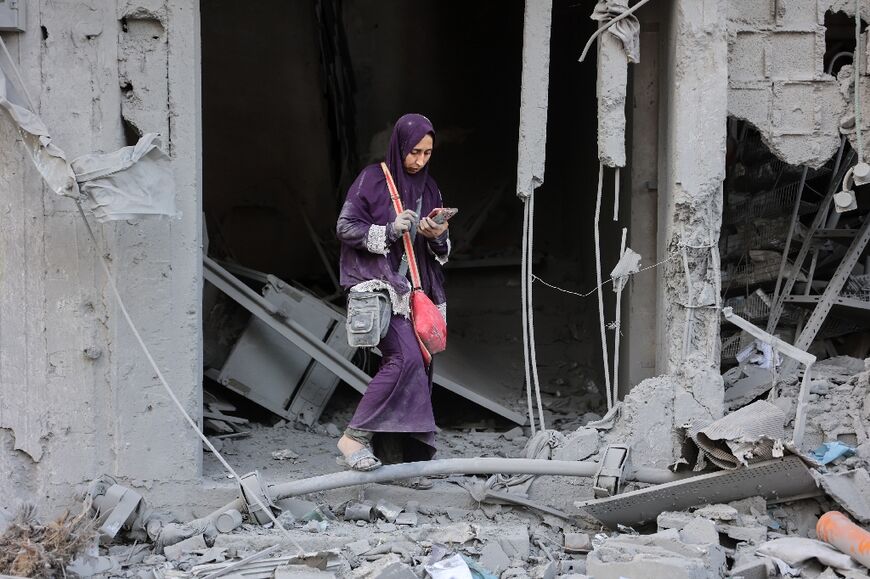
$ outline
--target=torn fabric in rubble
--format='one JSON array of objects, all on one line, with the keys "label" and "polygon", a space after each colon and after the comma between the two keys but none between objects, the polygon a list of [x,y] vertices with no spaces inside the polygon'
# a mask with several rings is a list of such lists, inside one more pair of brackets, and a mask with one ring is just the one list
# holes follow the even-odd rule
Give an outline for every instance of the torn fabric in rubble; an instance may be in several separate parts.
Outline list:
[{"label": "torn fabric in rubble", "polygon": [[19,131],[25,146],[37,169],[54,193],[78,198],[80,194],[74,174],[62,150],[53,144],[47,128],[39,116],[31,110],[22,94],[23,90],[12,83],[12,64],[0,56],[0,108],[4,109]]},{"label": "torn fabric in rubble", "polygon": [[753,463],[782,456],[785,416],[782,410],[774,405],[765,401],[757,401],[705,426],[695,424],[690,427],[687,433],[688,437],[693,440],[700,450],[696,470],[703,468],[704,459],[708,459],[722,469],[733,469]]},{"label": "torn fabric in rubble", "polygon": [[155,216],[179,217],[175,204],[175,184],[169,157],[161,150],[159,135],[151,133],[143,136],[135,146],[129,146],[108,154],[88,154],[76,159],[71,163],[82,191],[90,196],[91,209],[99,222]]},{"label": "torn fabric in rubble", "polygon": [[[636,63],[640,61],[640,44],[639,40],[640,25],[637,18],[632,14],[617,22],[608,29],[607,33],[616,36],[622,43],[629,62]],[[591,18],[604,24],[628,10],[628,0],[599,0],[594,9]]]}]

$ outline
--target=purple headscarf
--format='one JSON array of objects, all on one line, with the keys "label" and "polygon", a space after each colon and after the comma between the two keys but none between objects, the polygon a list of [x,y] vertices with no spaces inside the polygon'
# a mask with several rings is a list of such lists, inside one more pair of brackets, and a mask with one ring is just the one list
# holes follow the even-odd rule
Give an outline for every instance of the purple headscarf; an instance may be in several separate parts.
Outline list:
[{"label": "purple headscarf", "polygon": [[425,116],[418,114],[406,114],[399,118],[394,127],[391,137],[386,159],[387,166],[397,184],[402,202],[406,209],[415,210],[417,202],[425,188],[429,178],[428,173],[428,162],[422,170],[412,175],[407,173],[404,169],[404,159],[419,142],[428,134],[435,138],[435,133],[432,123]]}]

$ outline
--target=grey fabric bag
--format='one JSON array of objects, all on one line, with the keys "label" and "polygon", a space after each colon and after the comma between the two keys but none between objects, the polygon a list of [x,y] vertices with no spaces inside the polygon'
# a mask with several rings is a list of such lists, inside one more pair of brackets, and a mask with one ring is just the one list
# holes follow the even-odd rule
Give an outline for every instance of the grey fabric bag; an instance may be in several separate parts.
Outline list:
[{"label": "grey fabric bag", "polygon": [[371,292],[349,292],[348,297],[347,320],[347,335],[349,345],[353,347],[376,347],[388,331],[392,313],[392,308],[389,296],[386,291],[373,291]]}]

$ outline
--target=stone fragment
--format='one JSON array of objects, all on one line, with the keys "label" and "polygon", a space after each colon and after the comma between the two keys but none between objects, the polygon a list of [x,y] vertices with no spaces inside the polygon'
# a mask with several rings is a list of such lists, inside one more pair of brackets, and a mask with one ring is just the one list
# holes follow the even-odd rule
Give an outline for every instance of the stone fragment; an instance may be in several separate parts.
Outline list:
[{"label": "stone fragment", "polygon": [[566,532],[564,535],[564,547],[567,552],[587,552],[593,549],[592,548],[591,537],[586,533],[582,533]]},{"label": "stone fragment", "polygon": [[747,542],[755,545],[759,545],[767,541],[767,535],[768,529],[765,527],[745,527],[730,525],[718,525],[718,530],[726,535],[730,538],[739,541]]},{"label": "stone fragment", "polygon": [[510,566],[511,560],[497,541],[492,540],[486,542],[482,550],[479,561],[480,565],[489,571],[493,574],[498,576]]},{"label": "stone fragment", "polygon": [[353,571],[350,576],[355,579],[418,579],[411,567],[403,563],[398,555],[394,554],[389,554],[373,562],[362,565]]},{"label": "stone fragment", "polygon": [[725,521],[732,521],[737,519],[738,513],[734,507],[723,504],[715,504],[702,507],[694,511],[694,515],[710,519]]},{"label": "stone fragment", "polygon": [[680,532],[680,537],[683,542],[689,544],[702,545],[719,544],[719,534],[716,529],[716,525],[711,521],[701,517],[697,517],[683,528]]},{"label": "stone fragment", "polygon": [[599,450],[600,444],[599,435],[597,429],[584,427],[577,430],[567,436],[565,441],[555,452],[553,457],[557,460],[571,460],[575,461],[584,460],[594,454]]},{"label": "stone fragment", "polygon": [[585,576],[587,567],[585,558],[579,558],[575,559],[564,559],[560,561],[560,566],[559,571],[562,576],[575,576],[580,575]]},{"label": "stone fragment", "polygon": [[328,435],[332,437],[340,437],[342,433],[336,425],[332,423],[328,423],[325,428]]},{"label": "stone fragment", "polygon": [[202,534],[200,534],[189,538],[173,545],[166,546],[164,549],[164,556],[169,560],[175,561],[192,552],[198,550],[205,550],[207,547]]},{"label": "stone fragment", "polygon": [[366,552],[371,549],[371,545],[367,539],[363,539],[361,540],[352,542],[347,544],[346,547],[353,555],[358,556]]},{"label": "stone fragment", "polygon": [[659,530],[670,529],[674,529],[681,530],[695,518],[693,514],[679,511],[665,511],[658,515],[657,520],[657,525]]},{"label": "stone fragment", "polygon": [[274,574],[274,579],[335,579],[335,574],[305,565],[287,565],[276,568]]},{"label": "stone fragment", "polygon": [[416,526],[418,523],[418,517],[417,513],[413,512],[401,512],[397,517],[394,524],[401,526]]},{"label": "stone fragment", "polygon": [[387,521],[391,523],[396,521],[396,519],[402,511],[402,508],[394,504],[384,500],[379,500],[376,505],[375,509],[379,515]]},{"label": "stone fragment", "polygon": [[734,579],[767,579],[769,576],[768,564],[764,559],[755,558],[755,560],[733,567],[728,576]]},{"label": "stone fragment", "polygon": [[532,579],[555,579],[557,570],[557,565],[551,561],[537,566],[530,569],[529,574]]},{"label": "stone fragment", "polygon": [[506,525],[500,529],[498,540],[505,553],[513,560],[519,560],[526,561],[530,553],[530,543],[528,529],[523,525]]}]

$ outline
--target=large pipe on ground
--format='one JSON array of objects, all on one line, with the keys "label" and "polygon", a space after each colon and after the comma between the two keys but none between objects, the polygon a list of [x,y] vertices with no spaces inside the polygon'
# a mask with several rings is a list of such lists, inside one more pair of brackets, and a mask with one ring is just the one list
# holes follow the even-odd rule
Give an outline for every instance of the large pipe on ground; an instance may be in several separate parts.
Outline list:
[{"label": "large pipe on ground", "polygon": [[[273,501],[311,493],[367,484],[388,482],[424,476],[459,475],[488,475],[495,474],[518,475],[526,474],[560,476],[593,477],[601,465],[595,462],[565,461],[518,458],[457,458],[429,461],[386,465],[372,471],[364,472],[350,470],[287,482],[267,487],[267,491]],[[661,484],[692,476],[696,473],[676,473],[666,469],[642,468],[628,469],[623,479],[654,484]],[[206,517],[211,520],[229,509],[246,510],[244,499],[239,498]]]}]

